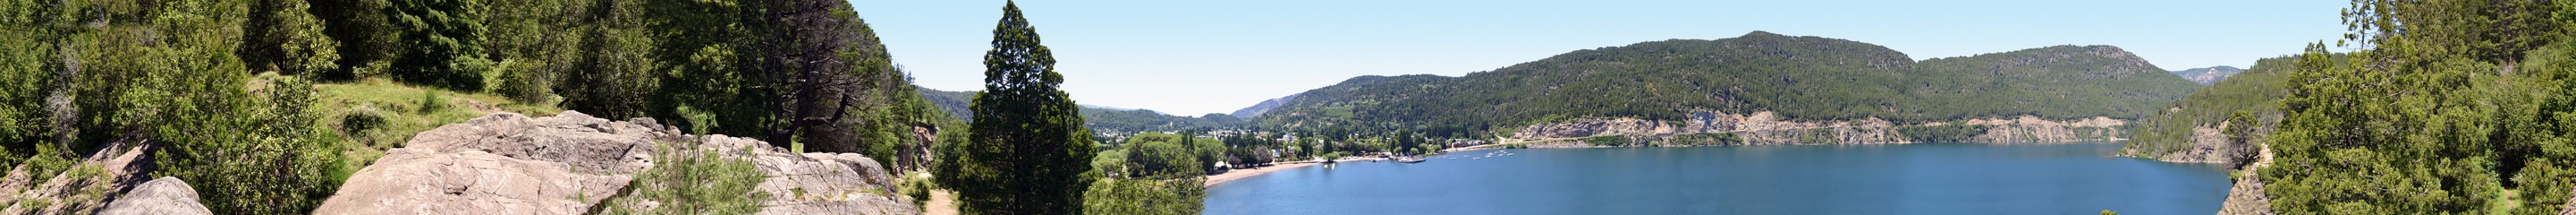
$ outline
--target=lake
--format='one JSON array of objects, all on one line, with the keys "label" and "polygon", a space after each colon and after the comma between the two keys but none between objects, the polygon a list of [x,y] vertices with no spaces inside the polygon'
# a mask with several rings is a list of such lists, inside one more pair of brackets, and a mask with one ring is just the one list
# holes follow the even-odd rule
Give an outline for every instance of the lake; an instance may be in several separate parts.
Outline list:
[{"label": "lake", "polygon": [[1514,155],[1474,159],[1497,150],[1468,151],[1436,157],[1425,163],[1357,162],[1283,170],[1217,185],[1209,190],[1204,214],[2092,214],[2107,209],[2127,214],[2211,214],[2218,210],[2230,185],[2222,166],[2207,164],[2182,164],[2109,156],[2120,149],[2120,143],[2100,143],[2019,145],[1942,143],[1934,144],[1686,147],[1670,148],[1519,149],[1504,150]]}]

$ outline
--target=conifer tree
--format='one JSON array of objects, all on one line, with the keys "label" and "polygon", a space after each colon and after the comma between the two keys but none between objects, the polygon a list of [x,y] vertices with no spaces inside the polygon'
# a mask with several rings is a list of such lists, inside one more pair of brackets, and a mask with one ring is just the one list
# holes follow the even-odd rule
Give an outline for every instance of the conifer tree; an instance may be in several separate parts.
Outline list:
[{"label": "conifer tree", "polygon": [[1006,4],[1005,13],[994,31],[993,49],[985,56],[986,89],[977,95],[970,107],[975,113],[968,144],[957,149],[955,158],[939,168],[942,184],[948,184],[960,194],[961,211],[971,214],[1078,214],[1083,212],[1083,194],[1095,177],[1089,162],[1094,154],[1089,132],[1083,125],[1074,101],[1057,87],[1063,82],[1063,76],[1051,70],[1055,60],[1015,4]]},{"label": "conifer tree", "polygon": [[482,74],[491,64],[480,56],[484,53],[482,43],[484,28],[481,23],[483,6],[480,0],[410,0],[406,1],[394,1],[392,7],[386,8],[389,21],[399,30],[400,46],[404,48],[393,60],[393,78],[401,81],[435,86],[462,91],[480,91],[484,86]]}]

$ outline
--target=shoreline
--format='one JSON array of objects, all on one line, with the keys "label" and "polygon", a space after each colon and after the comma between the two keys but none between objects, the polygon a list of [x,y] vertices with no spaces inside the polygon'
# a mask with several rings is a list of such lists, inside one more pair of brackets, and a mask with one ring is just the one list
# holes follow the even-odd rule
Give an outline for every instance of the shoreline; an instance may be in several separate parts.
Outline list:
[{"label": "shoreline", "polygon": [[1228,171],[1220,174],[1207,176],[1207,180],[1203,183],[1202,187],[1213,187],[1214,185],[1268,173],[1283,170],[1316,165],[1321,164],[1318,162],[1305,162],[1299,163],[1276,164],[1272,166],[1247,169],[1237,169]]},{"label": "shoreline", "polygon": [[[1235,169],[1219,174],[1206,176],[1206,179],[1202,186],[1205,187],[1210,187],[1227,182],[1283,170],[1303,167],[1314,166],[1323,163],[1316,161],[1298,161],[1294,162],[1283,162],[1275,163],[1271,166],[1245,169]],[[1334,161],[1339,162],[1350,162],[1380,160],[1385,160],[1380,158],[1347,158]]]}]

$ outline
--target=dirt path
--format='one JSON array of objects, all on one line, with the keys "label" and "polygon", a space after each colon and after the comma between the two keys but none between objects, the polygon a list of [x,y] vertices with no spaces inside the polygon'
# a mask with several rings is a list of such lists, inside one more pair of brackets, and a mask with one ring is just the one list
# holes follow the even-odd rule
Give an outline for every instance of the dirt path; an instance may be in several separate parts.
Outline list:
[{"label": "dirt path", "polygon": [[925,215],[954,215],[961,214],[956,207],[953,193],[945,190],[932,190],[932,196],[928,202],[924,205],[925,209]]}]

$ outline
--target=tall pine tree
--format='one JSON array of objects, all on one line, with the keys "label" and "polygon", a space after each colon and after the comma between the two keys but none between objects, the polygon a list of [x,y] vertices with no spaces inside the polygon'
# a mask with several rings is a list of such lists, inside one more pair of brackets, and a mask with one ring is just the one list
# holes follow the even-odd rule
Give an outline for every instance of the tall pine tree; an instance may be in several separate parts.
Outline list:
[{"label": "tall pine tree", "polygon": [[1095,178],[1089,163],[1094,154],[1089,132],[1083,125],[1075,102],[1057,86],[1063,82],[1063,76],[1051,70],[1055,60],[1014,3],[1006,3],[1005,14],[994,31],[993,49],[986,54],[985,90],[975,97],[970,107],[975,114],[968,143],[956,149],[954,158],[938,168],[942,183],[959,192],[962,211],[971,214],[1078,214],[1082,212],[1083,193]]}]

